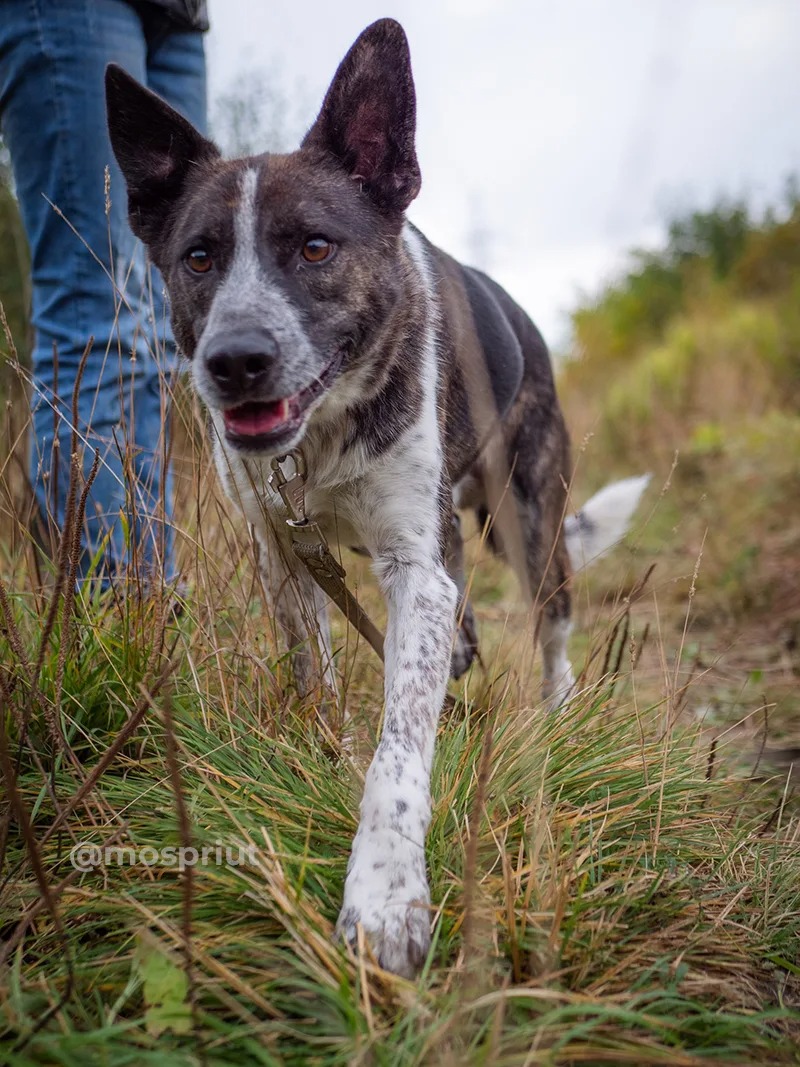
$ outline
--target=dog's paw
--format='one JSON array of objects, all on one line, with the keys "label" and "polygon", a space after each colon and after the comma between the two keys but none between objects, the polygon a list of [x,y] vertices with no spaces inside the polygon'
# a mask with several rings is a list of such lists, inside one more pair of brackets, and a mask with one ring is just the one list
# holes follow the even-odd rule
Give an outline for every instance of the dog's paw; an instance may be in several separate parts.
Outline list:
[{"label": "dog's paw", "polygon": [[358,939],[358,927],[360,923],[375,958],[383,968],[403,977],[412,978],[418,974],[425,961],[430,945],[430,898],[426,875],[423,849],[393,834],[391,856],[386,855],[383,841],[360,840],[358,850],[354,852],[345,886],[344,899],[336,928],[337,936],[355,946]]},{"label": "dog's paw", "polygon": [[429,907],[427,901],[420,900],[409,903],[404,899],[390,899],[383,902],[379,911],[369,905],[361,911],[356,904],[347,905],[342,909],[337,924],[337,936],[355,946],[358,938],[358,924],[362,926],[372,952],[381,967],[402,977],[412,979],[419,973],[426,959],[431,940]]}]

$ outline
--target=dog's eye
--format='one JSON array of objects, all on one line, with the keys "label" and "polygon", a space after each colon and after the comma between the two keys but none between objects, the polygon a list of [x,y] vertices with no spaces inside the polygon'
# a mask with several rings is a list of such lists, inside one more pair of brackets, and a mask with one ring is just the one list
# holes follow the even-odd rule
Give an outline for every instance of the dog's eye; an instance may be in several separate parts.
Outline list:
[{"label": "dog's eye", "polygon": [[302,250],[303,258],[310,263],[320,263],[329,258],[333,252],[334,248],[333,244],[326,238],[321,236],[315,236],[306,240]]},{"label": "dog's eye", "polygon": [[212,265],[212,259],[205,249],[199,247],[191,250],[186,256],[185,260],[190,270],[195,273],[205,273],[209,271]]}]

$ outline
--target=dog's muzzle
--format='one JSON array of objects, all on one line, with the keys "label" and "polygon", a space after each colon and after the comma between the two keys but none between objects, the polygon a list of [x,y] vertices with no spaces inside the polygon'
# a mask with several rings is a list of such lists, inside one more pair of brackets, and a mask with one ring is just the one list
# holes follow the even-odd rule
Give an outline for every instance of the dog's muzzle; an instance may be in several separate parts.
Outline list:
[{"label": "dog's muzzle", "polygon": [[[254,451],[274,450],[294,440],[303,428],[307,413],[314,402],[328,390],[337,376],[343,362],[343,354],[340,350],[311,383],[291,395],[269,400],[249,399],[222,409],[226,440],[239,450]],[[222,373],[229,375],[229,380],[240,381],[245,385],[239,395],[257,395],[267,381],[269,370],[262,353],[248,353],[237,357],[235,368],[223,363]],[[210,359],[208,363],[210,374],[214,374]]]}]

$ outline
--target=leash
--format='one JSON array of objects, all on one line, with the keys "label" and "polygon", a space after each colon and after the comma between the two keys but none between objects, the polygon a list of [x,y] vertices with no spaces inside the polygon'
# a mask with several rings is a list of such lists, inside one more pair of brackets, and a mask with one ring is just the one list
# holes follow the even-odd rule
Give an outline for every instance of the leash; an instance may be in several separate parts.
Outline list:
[{"label": "leash", "polygon": [[[346,585],[346,571],[331,553],[325,536],[318,524],[307,517],[305,510],[306,467],[301,452],[295,450],[285,455],[274,458],[271,463],[272,471],[268,484],[279,493],[290,516],[286,521],[290,531],[292,551],[309,572],[316,583],[330,598],[371,646],[383,661],[384,655],[384,637],[365,612]],[[287,473],[283,466],[289,462],[293,463],[293,471]]]}]

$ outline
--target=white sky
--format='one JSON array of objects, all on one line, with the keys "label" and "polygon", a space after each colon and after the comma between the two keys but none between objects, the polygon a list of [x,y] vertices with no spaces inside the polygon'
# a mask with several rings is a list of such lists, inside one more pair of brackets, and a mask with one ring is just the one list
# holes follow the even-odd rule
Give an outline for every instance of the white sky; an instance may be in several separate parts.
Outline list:
[{"label": "white sky", "polygon": [[[310,125],[335,68],[358,33],[374,19],[390,14],[403,24],[410,39],[418,102],[418,151],[423,177],[422,193],[409,213],[431,240],[470,263],[482,246],[489,249],[483,263],[530,313],[552,345],[565,341],[568,311],[580,290],[596,292],[632,245],[655,241],[670,209],[708,206],[718,194],[747,195],[756,203],[777,199],[790,172],[800,173],[800,0],[386,0],[210,0],[212,29],[207,40],[211,102],[247,69],[277,73],[287,92],[300,83]],[[479,246],[474,230],[486,230],[488,238]]]}]

